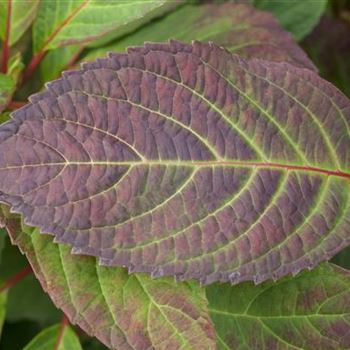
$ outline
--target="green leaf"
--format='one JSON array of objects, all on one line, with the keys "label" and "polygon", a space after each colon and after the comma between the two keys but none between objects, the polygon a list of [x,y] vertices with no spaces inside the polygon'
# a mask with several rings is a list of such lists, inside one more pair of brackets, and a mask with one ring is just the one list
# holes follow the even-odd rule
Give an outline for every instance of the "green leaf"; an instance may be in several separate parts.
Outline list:
[{"label": "green leaf", "polygon": [[257,8],[267,11],[272,12],[284,28],[291,32],[298,41],[304,38],[314,27],[318,22],[321,16],[324,12],[327,4],[327,0],[302,0],[304,1],[296,0],[254,0],[254,3]]},{"label": "green leaf", "polygon": [[7,75],[3,74],[0,73],[0,113],[4,110],[6,106],[10,99],[15,87],[15,83],[14,79]]},{"label": "green leaf", "polygon": [[2,292],[1,294],[0,292],[0,339],[1,337],[3,324],[5,319],[6,311],[6,306],[7,294],[6,292]]},{"label": "green leaf", "polygon": [[209,301],[210,312],[217,332],[219,349],[252,350],[274,350],[281,349],[295,350],[299,349],[336,350],[350,349],[350,272],[331,264],[326,263],[314,270],[301,273],[296,277],[285,278],[276,283],[270,282],[257,286],[251,283],[246,283],[233,287],[227,284],[223,285],[213,285],[207,288],[207,297]]},{"label": "green leaf", "polygon": [[289,33],[280,26],[271,14],[260,11],[251,6],[240,4],[227,3],[219,5],[184,6],[162,18],[147,25],[107,46],[90,51],[84,60],[89,60],[105,56],[108,51],[124,52],[128,46],[142,45],[146,41],[160,42],[175,39],[187,42],[194,40],[207,41],[212,41],[219,45],[223,46],[232,52],[248,58],[260,58],[277,61],[286,61],[309,68],[314,70],[314,65],[294,41]]},{"label": "green leaf", "polygon": [[57,0],[42,0],[39,5],[38,14],[33,27],[33,47],[35,53],[41,52],[67,45],[90,42],[110,33],[115,31],[114,37],[125,34],[129,24],[136,20],[141,18],[147,14],[150,20],[152,12],[156,16],[162,8],[172,8],[176,2],[165,0],[138,1],[130,0],[115,1],[113,0],[69,0],[64,2]]},{"label": "green leaf", "polygon": [[9,35],[8,42],[10,46],[16,43],[31,24],[36,14],[37,8],[40,0],[7,0],[9,1],[2,0],[0,3],[0,38],[4,40],[6,36],[6,27],[9,26]]},{"label": "green leaf", "polygon": [[27,256],[35,272],[43,287],[49,294],[57,307],[62,308],[72,323],[77,324],[90,335],[94,335],[102,342],[111,348],[120,350],[134,348],[141,350],[152,348],[162,348],[215,349],[215,334],[209,319],[204,291],[195,283],[184,283],[178,284],[169,278],[154,280],[143,274],[129,275],[123,268],[116,268],[112,269],[99,266],[94,258],[72,255],[68,246],[54,244],[50,236],[40,234],[37,230],[25,228],[25,232],[20,232],[18,220],[7,221],[8,230],[13,240]]},{"label": "green leaf", "polygon": [[62,326],[58,324],[45,329],[38,334],[23,350],[78,350],[82,350],[79,340],[77,336],[74,332],[71,327],[65,326],[62,330]]},{"label": "green leaf", "polygon": [[42,81],[45,82],[58,78],[58,77],[63,70],[70,65],[73,60],[79,55],[83,48],[81,45],[69,45],[71,46],[66,46],[54,49],[48,52],[48,53],[44,58],[39,67]]}]

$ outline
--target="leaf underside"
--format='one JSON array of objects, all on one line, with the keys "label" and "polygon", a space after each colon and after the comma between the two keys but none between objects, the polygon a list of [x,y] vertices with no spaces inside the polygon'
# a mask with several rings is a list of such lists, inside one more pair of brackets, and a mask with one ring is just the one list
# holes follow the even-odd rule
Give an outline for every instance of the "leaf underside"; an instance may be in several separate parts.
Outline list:
[{"label": "leaf underside", "polygon": [[42,233],[54,233],[56,242],[70,243],[73,253],[98,256],[102,265],[128,267],[129,272],[149,272],[154,277],[172,275],[181,280],[196,279],[206,284],[218,281],[236,283],[251,279],[258,283],[269,278],[277,279],[288,273],[296,273],[329,258],[349,244],[350,220],[350,125],[350,103],[338,90],[311,71],[287,64],[256,60],[246,61],[213,44],[195,42],[191,45],[172,41],[165,44],[150,43],[142,47],[130,48],[126,54],[111,54],[107,58],[84,64],[82,70],[65,72],[62,79],[49,83],[46,91],[31,97],[31,104],[13,113],[12,120],[0,127],[0,201],[9,204],[14,212],[22,214],[27,224],[39,227]]},{"label": "leaf underside", "polygon": [[170,278],[155,280],[144,274],[137,274],[129,275],[124,268],[111,268],[99,266],[95,258],[71,255],[69,246],[53,244],[51,236],[40,234],[38,230],[23,226],[18,218],[6,219],[7,230],[12,240],[26,256],[43,288],[50,296],[56,306],[64,311],[71,323],[79,325],[87,334],[94,336],[111,349],[124,350],[142,350],[157,349],[161,350],[192,349],[215,350],[216,346],[215,332],[209,316],[205,294],[205,290],[196,283],[190,282],[177,283]]}]

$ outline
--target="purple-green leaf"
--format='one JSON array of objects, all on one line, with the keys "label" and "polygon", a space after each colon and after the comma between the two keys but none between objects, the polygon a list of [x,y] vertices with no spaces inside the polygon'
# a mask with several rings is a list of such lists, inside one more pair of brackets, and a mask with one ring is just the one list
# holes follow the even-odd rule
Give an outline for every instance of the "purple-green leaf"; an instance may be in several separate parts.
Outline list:
[{"label": "purple-green leaf", "polygon": [[155,280],[144,274],[137,274],[129,275],[125,269],[119,268],[110,268],[99,266],[95,258],[70,255],[70,248],[65,245],[57,245],[52,242],[52,237],[40,234],[38,230],[23,226],[22,232],[20,219],[16,218],[10,218],[5,220],[8,232],[12,240],[27,257],[35,273],[43,288],[50,296],[57,307],[62,309],[72,323],[80,326],[87,334],[94,336],[111,349],[122,350],[144,350],[155,349],[159,350],[192,349],[215,350],[216,346],[215,332],[209,316],[205,294],[205,290],[196,283],[190,282],[177,283],[170,278]]},{"label": "purple-green leaf", "polygon": [[246,61],[213,44],[194,43],[189,45],[173,41],[168,44],[151,44],[129,49],[127,54],[112,54],[107,58],[85,64],[82,70],[65,73],[61,79],[48,84],[46,91],[31,97],[31,103],[13,114],[13,119],[0,127],[0,200],[12,206],[12,211],[23,215],[27,224],[39,227],[43,233],[53,233],[56,242],[70,243],[73,253],[98,256],[102,265],[128,267],[129,272],[149,272],[154,277],[172,275],[179,279],[196,279],[206,284],[216,281],[238,282],[252,279],[257,283],[269,278],[277,279],[288,273],[296,273],[329,258],[349,244],[350,214],[350,101],[335,88],[312,71],[287,64],[256,60]]}]

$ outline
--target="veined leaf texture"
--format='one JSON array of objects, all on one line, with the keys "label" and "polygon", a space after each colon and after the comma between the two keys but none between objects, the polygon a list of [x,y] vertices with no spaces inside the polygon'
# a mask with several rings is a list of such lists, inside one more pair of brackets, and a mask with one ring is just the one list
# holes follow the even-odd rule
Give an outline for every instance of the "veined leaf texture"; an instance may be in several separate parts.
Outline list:
[{"label": "veined leaf texture", "polygon": [[148,272],[154,277],[172,275],[181,280],[196,279],[206,284],[218,281],[236,283],[251,279],[257,283],[312,267],[335,254],[349,244],[350,212],[350,172],[349,101],[337,89],[310,70],[282,63],[243,59],[213,44],[195,42],[190,45],[172,41],[164,44],[151,43],[83,65],[82,70],[65,72],[62,79],[49,83],[45,92],[32,96],[30,104],[14,113],[12,120],[0,127],[0,200],[10,205],[13,212],[22,214],[27,224],[39,227],[42,232],[55,234],[55,241],[71,244],[73,253],[97,256],[102,265],[127,267],[130,272]]}]

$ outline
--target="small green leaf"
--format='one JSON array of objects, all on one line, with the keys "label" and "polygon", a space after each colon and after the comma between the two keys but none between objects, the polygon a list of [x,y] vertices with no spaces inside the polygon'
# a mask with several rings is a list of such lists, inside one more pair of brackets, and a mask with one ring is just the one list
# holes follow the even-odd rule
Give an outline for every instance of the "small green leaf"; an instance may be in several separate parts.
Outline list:
[{"label": "small green leaf", "polygon": [[350,349],[350,293],[350,272],[329,263],[325,263],[315,270],[304,272],[295,277],[287,277],[277,282],[268,282],[258,286],[251,283],[246,283],[233,287],[227,284],[223,285],[213,285],[207,288],[207,297],[212,318],[217,332],[219,349],[252,350],[272,350],[281,349],[295,350],[299,349],[336,350]]},{"label": "small green leaf", "polygon": [[71,0],[62,2],[58,0],[42,0],[40,4],[37,17],[34,23],[33,30],[33,47],[35,53],[45,51],[59,47],[73,44],[90,42],[112,33],[114,37],[124,34],[127,30],[127,26],[134,21],[139,19],[146,15],[150,16],[153,11],[156,16],[162,7],[168,8],[174,6],[174,2],[166,0],[137,1],[131,0],[116,1],[112,0],[107,1],[103,0]]},{"label": "small green leaf", "polygon": [[177,283],[169,278],[153,280],[145,274],[136,274],[130,275],[122,268],[110,268],[98,266],[95,258],[72,255],[68,246],[54,244],[50,236],[40,234],[37,229],[33,231],[29,227],[24,227],[24,232],[20,233],[19,220],[9,220],[6,225],[13,240],[27,256],[39,280],[58,308],[62,308],[72,323],[77,324],[87,333],[96,337],[110,348],[120,350],[133,348],[143,350],[151,348],[158,349],[172,348],[177,349],[215,349],[215,333],[210,321],[204,291],[198,284],[189,282],[183,283]]},{"label": "small green leaf", "polygon": [[5,40],[6,34],[6,29],[9,25],[9,36],[8,40],[10,47],[17,42],[30,25],[35,17],[39,1],[40,0],[10,0],[6,1],[2,0],[0,3],[0,38]]},{"label": "small green leaf", "polygon": [[298,41],[305,37],[309,33],[310,33],[319,20],[326,8],[327,0],[287,0],[289,1],[281,0],[254,0],[254,3],[257,8],[267,11],[272,12],[284,28],[291,32]]},{"label": "small green leaf", "polygon": [[0,73],[0,113],[4,110],[12,94],[15,87],[15,83],[14,79],[7,75],[3,74]]},{"label": "small green leaf", "polygon": [[71,327],[65,326],[62,330],[61,325],[55,325],[43,330],[22,350],[51,350],[55,349],[60,350],[82,350],[79,340],[77,336],[74,332]]}]

